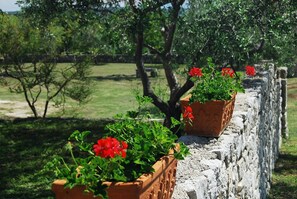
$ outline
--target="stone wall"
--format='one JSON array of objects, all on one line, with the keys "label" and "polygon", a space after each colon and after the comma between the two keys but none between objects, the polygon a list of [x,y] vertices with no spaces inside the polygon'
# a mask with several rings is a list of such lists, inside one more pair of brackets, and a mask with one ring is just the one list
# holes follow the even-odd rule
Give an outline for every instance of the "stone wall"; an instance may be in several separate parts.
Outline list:
[{"label": "stone wall", "polygon": [[239,93],[236,98],[236,103],[234,113],[231,122],[219,138],[209,138],[190,136],[184,136],[179,139],[190,148],[191,155],[184,160],[178,163],[177,181],[172,199],[231,199],[235,198],[256,199],[263,199],[267,197],[270,186],[271,177],[275,162],[278,156],[281,143],[282,135],[287,135],[286,116],[286,90],[284,74],[287,73],[285,69],[277,70],[274,65],[268,64],[265,71],[260,71],[264,66],[258,67],[258,72],[256,77],[244,80],[245,88],[245,94]]}]

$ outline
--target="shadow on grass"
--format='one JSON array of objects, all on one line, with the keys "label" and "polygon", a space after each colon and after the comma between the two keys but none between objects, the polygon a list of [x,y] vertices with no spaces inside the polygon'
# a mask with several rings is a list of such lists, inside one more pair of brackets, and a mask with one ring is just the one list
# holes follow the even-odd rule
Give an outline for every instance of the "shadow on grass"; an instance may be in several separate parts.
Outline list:
[{"label": "shadow on grass", "polygon": [[287,154],[280,154],[279,158],[276,164],[276,166],[274,170],[274,176],[271,189],[269,195],[268,199],[290,199],[297,198],[297,155]]},{"label": "shadow on grass", "polygon": [[92,80],[99,81],[111,80],[116,81],[124,81],[122,80],[130,81],[138,79],[140,79],[135,77],[137,76],[133,75],[117,74],[115,75],[99,76],[94,76],[90,77]]},{"label": "shadow on grass", "polygon": [[66,143],[69,136],[74,130],[89,130],[93,132],[94,137],[90,138],[96,140],[104,134],[102,134],[105,124],[111,122],[111,120],[87,120],[70,118],[62,119],[60,118],[38,119],[27,118],[29,119],[5,120],[0,120],[0,177],[1,181],[0,186],[0,198],[11,199],[36,199],[49,198],[53,199],[54,197],[50,190],[51,183],[53,179],[50,179],[40,172],[44,165],[55,155],[64,153],[63,148]]},{"label": "shadow on grass", "polygon": [[287,154],[280,154],[278,161],[277,161],[275,169],[274,168],[275,173],[282,174],[287,174],[294,171],[296,172],[297,168],[297,155]]},{"label": "shadow on grass", "polygon": [[272,187],[273,191],[270,192],[269,195],[268,199],[295,199],[297,196],[297,186],[295,186],[289,183],[280,182],[278,183],[273,183]]}]

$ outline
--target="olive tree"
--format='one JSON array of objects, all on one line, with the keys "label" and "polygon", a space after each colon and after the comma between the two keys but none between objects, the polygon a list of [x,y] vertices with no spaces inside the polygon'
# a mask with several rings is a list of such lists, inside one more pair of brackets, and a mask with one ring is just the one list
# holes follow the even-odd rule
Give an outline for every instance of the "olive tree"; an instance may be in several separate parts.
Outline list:
[{"label": "olive tree", "polygon": [[258,61],[260,59],[274,59],[274,61],[283,56],[275,57],[278,54],[286,52],[284,43],[277,42],[281,39],[293,40],[297,37],[292,34],[292,28],[297,26],[293,24],[294,20],[292,16],[294,8],[296,11],[296,6],[291,0],[278,1],[256,0],[239,1],[235,0],[225,0],[227,1],[217,0],[212,1],[204,0],[190,0],[188,10],[182,18],[179,30],[177,34],[179,38],[189,38],[184,40],[176,40],[175,49],[176,53],[185,55],[190,62],[200,65],[204,64],[205,57],[213,57],[216,63],[224,65],[239,66],[248,62],[251,63]]},{"label": "olive tree", "polygon": [[[177,22],[183,5],[186,0],[178,0],[170,1],[166,0],[150,1],[122,1],[122,8],[118,10],[114,9],[119,6],[120,1],[109,1],[109,4],[104,1],[67,1],[67,3],[63,3],[59,1],[54,1],[48,2],[37,0],[24,0],[19,2],[22,6],[25,12],[32,13],[41,19],[48,20],[56,16],[63,15],[68,9],[75,10],[79,19],[87,21],[94,16],[99,20],[107,14],[113,13],[118,14],[118,18],[125,19],[129,23],[124,27],[123,34],[127,33],[134,44],[136,66],[140,74],[142,83],[144,95],[152,98],[153,102],[166,116],[165,125],[170,127],[171,121],[171,116],[179,120],[181,111],[179,105],[179,98],[192,86],[192,82],[189,80],[181,86],[177,79],[172,61],[172,48]],[[144,52],[149,52],[157,55],[162,60],[163,66],[166,76],[167,82],[170,92],[170,96],[168,101],[163,100],[157,96],[152,88],[150,80],[145,71],[143,58]],[[153,34],[157,34],[160,42],[151,42],[153,37],[152,32],[150,28],[154,21],[158,21],[154,26],[159,29],[153,32]],[[45,11],[50,10],[52,11],[49,13]],[[163,10],[164,6],[166,6],[166,10]]]},{"label": "olive tree", "polygon": [[279,66],[284,66],[288,67],[288,76],[297,76],[297,55],[296,57],[297,51],[297,1],[283,0],[285,1],[279,1],[275,3],[274,11],[272,9],[273,15],[273,20],[271,24],[271,30],[268,35],[269,39],[264,48],[264,55],[263,55],[265,59],[273,59],[275,63]]},{"label": "olive tree", "polygon": [[[22,18],[22,20],[14,16],[0,15],[0,53],[5,60],[0,64],[0,73],[2,76],[2,84],[9,87],[12,92],[23,93],[27,103],[35,117],[46,117],[50,101],[55,101],[57,106],[64,103],[67,96],[80,102],[86,100],[90,93],[88,86],[88,67],[87,62],[81,61],[65,66],[60,66],[55,62],[56,51],[62,44],[62,37],[60,34],[60,30],[55,27],[48,27],[42,31],[36,27],[32,27],[29,22]],[[44,107],[41,115],[36,108],[37,101],[44,101],[43,105]],[[27,62],[29,56],[30,62]]]},{"label": "olive tree", "polygon": [[[220,0],[209,1],[207,0],[190,0],[190,1],[176,0],[142,1],[130,0],[127,2],[130,19],[130,33],[136,46],[135,55],[136,66],[141,75],[144,95],[153,98],[153,103],[166,115],[165,125],[170,127],[170,118],[180,119],[180,108],[179,99],[184,94],[193,86],[192,82],[187,78],[184,80],[178,80],[175,69],[176,64],[174,58],[177,54],[187,58],[187,63],[189,67],[196,65],[203,66],[207,60],[208,57],[212,57],[216,64],[224,66],[228,65],[232,67],[241,65],[247,63],[252,63],[261,58],[265,44],[271,40],[272,33],[281,33],[274,24],[283,20],[279,18],[284,13],[289,12],[288,7],[284,2],[274,2],[262,0],[249,0],[245,1],[229,0],[224,1]],[[143,54],[148,51],[152,54],[157,55],[161,60],[165,74],[169,91],[169,96],[167,101],[161,99],[153,90],[149,78],[145,72],[144,67]],[[285,9],[279,9],[280,6]]]},{"label": "olive tree", "polygon": [[41,28],[46,27],[50,24],[63,28],[63,44],[61,47],[60,52],[67,54],[89,53],[98,54],[113,53],[117,47],[116,42],[121,43],[122,39],[121,37],[117,38],[116,34],[118,30],[112,32],[113,22],[111,14],[117,6],[116,0],[105,1],[103,0],[69,0],[65,1],[55,0],[50,1],[38,0],[18,0],[17,3],[21,6],[22,10],[21,15],[31,19],[31,22],[37,27]]},{"label": "olive tree", "polygon": [[[217,64],[221,64],[234,66],[246,62],[251,62],[259,57],[263,49],[269,38],[268,36],[272,29],[277,30],[271,25],[279,19],[274,19],[281,12],[277,9],[282,1],[258,0],[249,0],[245,1],[229,0],[216,0],[212,1],[204,0],[147,0],[103,1],[98,0],[82,1],[69,0],[66,4],[56,0],[50,2],[38,0],[25,0],[20,1],[26,10],[33,10],[35,15],[39,15],[48,16],[43,13],[45,8],[54,6],[51,10],[53,16],[67,9],[75,10],[81,20],[86,20],[91,19],[102,20],[107,16],[114,15],[119,27],[116,31],[123,35],[127,35],[134,46],[136,67],[140,74],[143,87],[143,95],[152,98],[152,103],[159,108],[161,112],[165,114],[165,125],[170,126],[172,117],[179,120],[181,111],[180,107],[179,100],[193,85],[189,78],[179,80],[175,69],[176,67],[175,56],[180,55],[187,57],[189,67],[194,64],[202,64],[207,57],[211,56]],[[167,99],[163,99],[154,91],[151,81],[145,71],[144,62],[144,54],[149,53],[158,56],[161,61],[165,74],[169,91]],[[111,27],[115,24],[112,20]]]},{"label": "olive tree", "polygon": [[[181,108],[180,110],[179,100],[181,96],[193,86],[193,83],[188,79],[181,85],[174,70],[173,56],[172,51],[178,20],[185,0],[175,0],[167,1],[169,0],[155,1],[141,1],[129,0],[129,5],[132,18],[131,22],[134,26],[133,36],[136,47],[135,54],[135,60],[138,71],[139,71],[143,87],[143,94],[151,98],[154,105],[158,107],[162,113],[166,116],[164,124],[169,127],[171,126],[171,119],[172,117],[180,121]],[[143,58],[144,50],[146,47],[152,54],[156,54],[161,59],[169,90],[169,98],[167,102],[158,97],[152,88],[149,78],[145,71]],[[159,36],[160,40],[159,42],[152,42],[148,39],[148,35],[150,32],[150,25],[153,23],[149,20],[158,20],[155,36]]]}]

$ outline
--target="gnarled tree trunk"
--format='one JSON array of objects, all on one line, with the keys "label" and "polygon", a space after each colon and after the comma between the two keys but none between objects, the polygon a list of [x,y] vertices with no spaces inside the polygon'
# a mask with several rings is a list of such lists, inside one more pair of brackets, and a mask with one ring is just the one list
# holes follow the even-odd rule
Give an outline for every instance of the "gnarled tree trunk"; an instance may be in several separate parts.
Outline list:
[{"label": "gnarled tree trunk", "polygon": [[[143,87],[143,94],[146,96],[151,97],[155,106],[158,107],[161,112],[165,114],[164,125],[170,128],[172,123],[171,122],[171,117],[179,121],[181,116],[181,109],[179,101],[182,95],[186,93],[194,84],[188,79],[181,87],[179,84],[173,69],[172,64],[172,57],[171,53],[176,26],[179,15],[179,12],[184,1],[185,0],[163,1],[158,1],[156,7],[150,7],[150,9],[143,9],[136,6],[135,1],[131,0],[129,2],[131,7],[133,11],[137,17],[135,17],[136,23],[135,43],[136,45],[135,58],[137,69],[140,75]],[[158,10],[167,3],[171,3],[173,8],[170,14],[171,18],[169,24],[164,24],[164,30],[163,36],[164,42],[163,51],[160,51],[153,47],[148,44],[145,44],[144,37],[144,26],[142,21],[149,12]],[[143,49],[146,47],[152,52],[157,54],[163,63],[163,67],[167,81],[170,91],[169,101],[165,102],[153,92],[150,81],[145,71],[143,60]],[[174,132],[177,129],[173,129]],[[180,132],[175,132],[178,134]]]}]

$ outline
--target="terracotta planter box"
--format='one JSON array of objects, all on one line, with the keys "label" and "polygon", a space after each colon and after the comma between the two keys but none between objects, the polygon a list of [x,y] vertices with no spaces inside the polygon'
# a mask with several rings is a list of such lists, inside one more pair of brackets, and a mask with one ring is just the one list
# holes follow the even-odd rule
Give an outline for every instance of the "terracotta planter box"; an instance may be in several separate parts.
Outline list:
[{"label": "terracotta planter box", "polygon": [[[172,156],[165,156],[162,158],[153,165],[155,172],[150,174],[146,174],[139,177],[136,181],[132,182],[104,182],[108,187],[108,195],[109,199],[160,199],[158,198],[166,199],[170,199],[172,195],[175,184],[176,178],[176,174],[177,160]],[[94,199],[93,195],[84,193],[83,194],[84,186],[78,186],[71,189],[64,189],[65,180],[55,180],[52,186],[52,190],[55,194],[57,199]]]},{"label": "terracotta planter box", "polygon": [[[234,94],[231,100],[227,101],[221,101],[219,100],[206,102],[206,103],[195,102],[190,105],[193,111],[194,119],[192,125],[186,124],[185,128],[185,132],[190,135],[194,135],[208,137],[219,137],[228,124],[232,117],[233,112],[235,103],[236,94]],[[182,109],[183,113],[185,108],[185,107],[189,105],[189,101],[190,95],[180,100]]]}]

